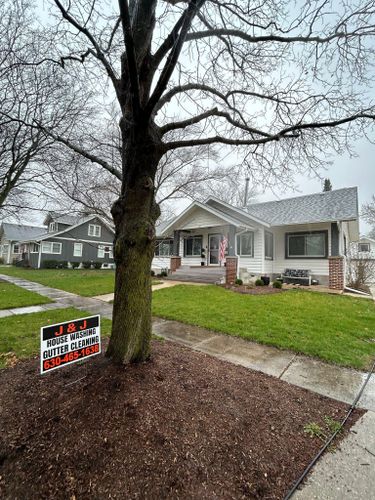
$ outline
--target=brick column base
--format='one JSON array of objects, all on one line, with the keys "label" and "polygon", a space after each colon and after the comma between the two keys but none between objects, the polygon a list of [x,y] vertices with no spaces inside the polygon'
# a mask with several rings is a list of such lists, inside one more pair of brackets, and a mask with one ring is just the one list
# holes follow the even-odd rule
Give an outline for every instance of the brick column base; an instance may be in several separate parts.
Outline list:
[{"label": "brick column base", "polygon": [[340,256],[334,257],[329,257],[329,288],[337,290],[344,290],[344,281],[345,283],[344,274],[344,258]]},{"label": "brick column base", "polygon": [[238,257],[228,256],[226,258],[226,284],[234,284],[237,277],[237,267]]},{"label": "brick column base", "polygon": [[171,272],[173,272],[177,270],[181,265],[181,256],[172,256],[170,259],[170,268]]}]

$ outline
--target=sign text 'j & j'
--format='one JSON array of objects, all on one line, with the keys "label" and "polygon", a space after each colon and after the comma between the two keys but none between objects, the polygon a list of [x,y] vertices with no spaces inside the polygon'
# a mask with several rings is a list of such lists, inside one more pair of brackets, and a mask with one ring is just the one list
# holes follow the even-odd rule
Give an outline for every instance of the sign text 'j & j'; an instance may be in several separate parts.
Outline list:
[{"label": "sign text 'j & j'", "polygon": [[53,325],[49,325],[41,328],[41,374],[45,373],[92,356],[99,354],[101,351],[100,326],[100,315],[74,320],[63,323]]}]

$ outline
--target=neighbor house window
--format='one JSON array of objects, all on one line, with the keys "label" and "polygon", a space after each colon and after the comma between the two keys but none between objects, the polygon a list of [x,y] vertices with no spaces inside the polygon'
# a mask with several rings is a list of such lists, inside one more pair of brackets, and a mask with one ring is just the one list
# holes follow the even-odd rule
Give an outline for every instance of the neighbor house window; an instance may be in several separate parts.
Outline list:
[{"label": "neighbor house window", "polygon": [[155,256],[169,256],[173,254],[173,240],[157,240],[156,243],[155,252]]},{"label": "neighbor house window", "polygon": [[82,257],[82,247],[83,247],[82,243],[74,243],[73,254],[74,257]]},{"label": "neighbor house window", "polygon": [[368,243],[359,243],[358,246],[358,251],[361,252],[370,252],[370,244]]},{"label": "neighbor house window", "polygon": [[269,232],[265,231],[265,258],[271,260],[273,260],[273,234]]},{"label": "neighbor house window", "polygon": [[184,239],[184,256],[199,256],[200,258],[202,251],[202,236],[192,236]]},{"label": "neighbor house window", "polygon": [[53,242],[43,242],[42,245],[42,253],[49,254],[61,254],[62,246],[62,244],[61,243]]},{"label": "neighbor house window", "polygon": [[49,232],[56,232],[58,229],[58,223],[56,222],[50,222],[49,227]]},{"label": "neighbor house window", "polygon": [[16,254],[20,254],[21,252],[20,245],[18,244],[14,244],[13,247],[13,253]]},{"label": "neighbor house window", "polygon": [[98,255],[97,253],[98,258],[113,258],[113,250],[112,246],[99,245],[98,248]]},{"label": "neighbor house window", "polygon": [[101,225],[89,224],[88,229],[88,234],[89,236],[100,237],[101,235]]},{"label": "neighbor house window", "polygon": [[254,233],[252,232],[246,232],[239,235],[237,235],[237,254],[241,256],[246,256],[253,257],[254,255]]},{"label": "neighbor house window", "polygon": [[39,245],[36,243],[31,243],[30,248],[30,252],[33,253],[38,253],[39,251]]},{"label": "neighbor house window", "polygon": [[327,236],[328,232],[297,233],[292,234],[290,233],[286,234],[286,258],[301,258],[305,257],[310,258],[323,258],[327,257],[327,247],[328,243]]}]

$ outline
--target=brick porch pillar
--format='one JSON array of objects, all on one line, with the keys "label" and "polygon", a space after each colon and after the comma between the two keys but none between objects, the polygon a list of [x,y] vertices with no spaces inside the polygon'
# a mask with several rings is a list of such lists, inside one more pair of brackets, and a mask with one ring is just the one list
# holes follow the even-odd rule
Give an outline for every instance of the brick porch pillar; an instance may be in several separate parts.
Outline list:
[{"label": "brick porch pillar", "polygon": [[226,259],[226,284],[234,284],[235,281],[237,277],[237,266],[238,258],[235,256],[227,256]]},{"label": "brick porch pillar", "polygon": [[329,288],[337,290],[344,290],[345,285],[344,268],[344,257],[340,256],[336,256],[334,257],[329,257]]},{"label": "brick porch pillar", "polygon": [[170,268],[171,272],[173,272],[177,270],[181,265],[181,256],[171,256],[170,259]]}]

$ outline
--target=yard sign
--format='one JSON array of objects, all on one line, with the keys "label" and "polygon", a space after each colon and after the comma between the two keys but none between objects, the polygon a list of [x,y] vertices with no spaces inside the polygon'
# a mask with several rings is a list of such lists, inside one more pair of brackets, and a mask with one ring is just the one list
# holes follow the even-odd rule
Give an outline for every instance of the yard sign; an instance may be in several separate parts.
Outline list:
[{"label": "yard sign", "polygon": [[88,317],[53,325],[49,325],[41,328],[41,362],[40,369],[42,374],[95,355],[101,353],[100,324],[100,315]]}]

